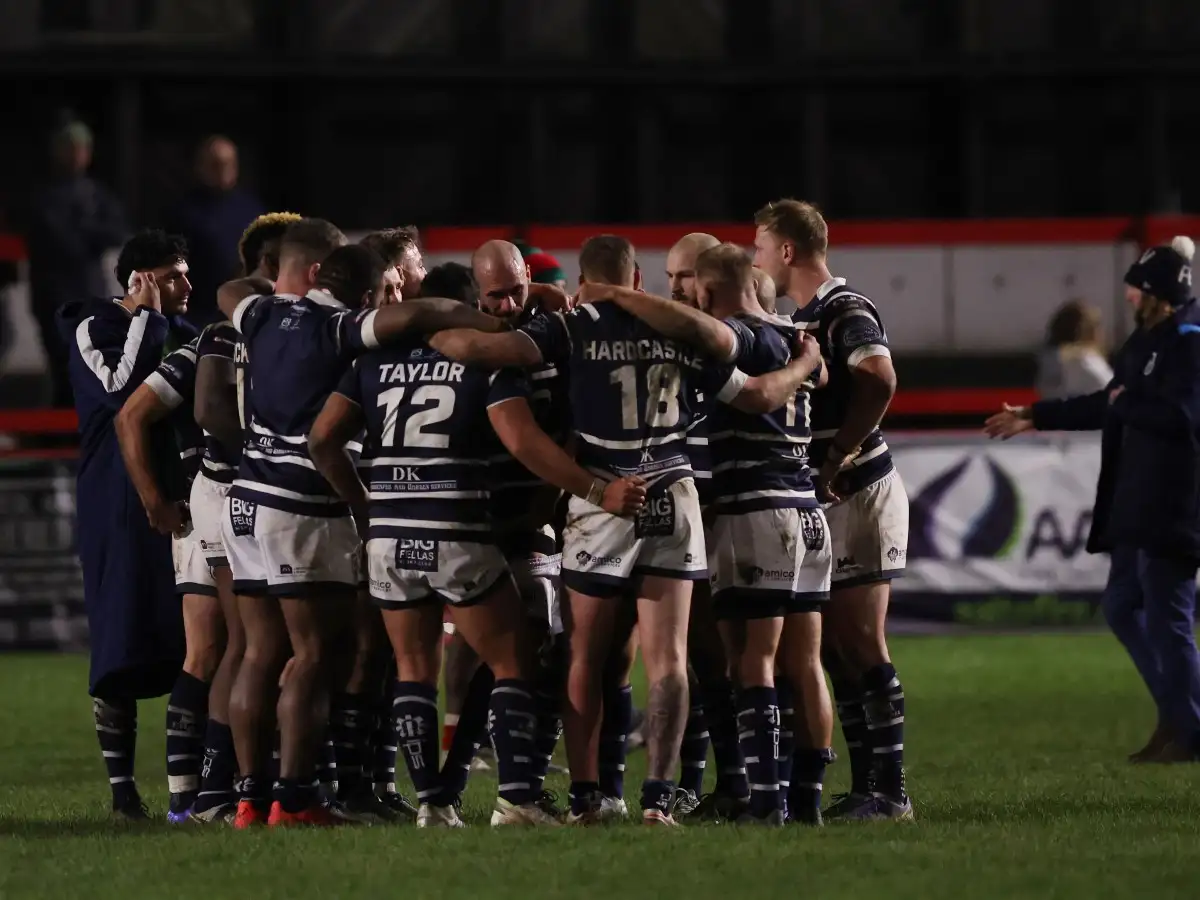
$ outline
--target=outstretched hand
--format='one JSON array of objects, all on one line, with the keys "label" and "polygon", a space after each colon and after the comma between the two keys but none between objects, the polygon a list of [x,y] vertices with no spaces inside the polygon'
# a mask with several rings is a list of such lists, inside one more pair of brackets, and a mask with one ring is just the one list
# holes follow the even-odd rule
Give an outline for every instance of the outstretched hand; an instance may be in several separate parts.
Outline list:
[{"label": "outstretched hand", "polygon": [[1013,406],[1004,403],[1002,410],[988,418],[984,424],[984,431],[990,438],[1006,440],[1024,432],[1034,430],[1031,413],[1028,407]]}]

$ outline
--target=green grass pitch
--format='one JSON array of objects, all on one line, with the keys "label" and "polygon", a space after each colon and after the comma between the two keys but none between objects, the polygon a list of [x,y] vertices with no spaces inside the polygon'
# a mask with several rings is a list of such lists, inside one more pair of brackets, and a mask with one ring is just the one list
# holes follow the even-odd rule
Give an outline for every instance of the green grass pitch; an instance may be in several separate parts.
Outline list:
[{"label": "green grass pitch", "polygon": [[[284,833],[166,826],[161,702],[144,703],[141,713],[140,784],[157,820],[145,828],[118,828],[107,822],[107,791],[84,690],[87,663],[81,657],[0,656],[0,897],[175,898],[479,898],[599,897],[614,898],[863,898],[1194,897],[1200,886],[1200,766],[1133,767],[1124,758],[1145,740],[1154,722],[1150,702],[1115,641],[1106,634],[905,638],[894,643],[907,698],[909,776],[918,822],[769,831],[721,825],[664,831],[640,826],[495,832],[485,824],[495,781],[477,774],[467,803],[471,827],[461,832],[420,832],[406,826]],[[645,755],[630,758],[627,794],[636,799]],[[848,778],[848,765],[841,761],[828,772],[827,792],[841,790]]]}]

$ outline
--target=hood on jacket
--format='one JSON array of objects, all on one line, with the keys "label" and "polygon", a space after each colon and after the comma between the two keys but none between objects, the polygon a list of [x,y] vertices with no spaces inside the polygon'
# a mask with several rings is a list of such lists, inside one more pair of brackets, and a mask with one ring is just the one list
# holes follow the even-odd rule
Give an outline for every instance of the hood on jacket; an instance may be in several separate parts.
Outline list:
[{"label": "hood on jacket", "polygon": [[69,347],[75,340],[75,333],[80,322],[113,304],[114,300],[110,298],[104,299],[93,298],[79,301],[68,301],[58,308],[55,315],[57,328],[61,337]]}]

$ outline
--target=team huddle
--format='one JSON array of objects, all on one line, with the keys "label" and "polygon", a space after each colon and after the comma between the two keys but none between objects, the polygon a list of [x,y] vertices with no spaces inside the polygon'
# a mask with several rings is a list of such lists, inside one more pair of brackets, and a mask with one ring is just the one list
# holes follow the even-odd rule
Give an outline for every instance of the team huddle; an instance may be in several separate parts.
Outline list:
[{"label": "team huddle", "polygon": [[[758,212],[754,256],[705,234],[685,235],[667,256],[670,299],[644,293],[633,245],[617,235],[596,235],[581,246],[579,292],[534,282],[520,247],[497,239],[476,249],[469,268],[450,263],[425,272],[413,230],[377,232],[352,245],[331,223],[282,213],[259,217],[242,238],[243,277],[221,286],[217,302],[227,319],[190,338],[179,329],[188,291],[186,246],[162,232],[144,232],[126,244],[117,268],[127,296],[63,312],[85,451],[115,429],[121,462],[150,526],[134,544],[117,533],[80,539],[88,590],[99,597],[170,550],[187,648],[182,671],[154,671],[153,685],[123,681],[121,664],[93,660],[91,695],[117,814],[146,815],[132,775],[137,698],[167,693],[168,819],[236,827],[363,824],[414,819],[418,827],[463,827],[460,807],[475,756],[489,745],[499,781],[491,825],[587,825],[628,819],[623,780],[632,716],[630,669],[640,648],[647,684],[642,822],[667,826],[698,820],[767,825],[912,818],[903,765],[904,696],[884,639],[889,582],[905,570],[909,503],[878,427],[896,386],[884,328],[873,303],[827,270],[827,226],[813,205],[784,199]],[[439,706],[446,624],[469,654],[453,735],[441,759]],[[850,759],[851,791],[823,805],[835,705]],[[543,786],[561,738],[571,779],[566,808]],[[80,507],[112,501],[80,468]],[[395,786],[396,755],[402,755],[417,796],[408,801]],[[791,320],[773,314],[775,292],[797,303]],[[706,792],[703,777],[710,746],[718,771]],[[105,624],[93,618],[93,644],[105,645]]]}]

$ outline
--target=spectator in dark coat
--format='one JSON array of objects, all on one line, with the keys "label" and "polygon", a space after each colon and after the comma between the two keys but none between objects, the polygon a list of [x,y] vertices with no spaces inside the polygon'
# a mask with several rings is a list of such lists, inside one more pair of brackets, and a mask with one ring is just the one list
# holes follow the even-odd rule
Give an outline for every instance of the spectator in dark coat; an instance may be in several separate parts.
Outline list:
[{"label": "spectator in dark coat", "polygon": [[53,387],[53,404],[57,407],[72,407],[73,397],[67,371],[68,349],[59,336],[55,313],[62,304],[88,298],[102,298],[109,294],[107,277],[101,259],[107,249],[119,247],[127,236],[127,222],[120,203],[110,191],[87,174],[92,158],[92,134],[85,124],[68,118],[54,133],[51,140],[54,179],[31,200],[25,236],[28,244],[32,312],[41,334]]},{"label": "spectator in dark coat", "polygon": [[197,151],[195,171],[197,183],[167,216],[170,231],[182,234],[188,242],[192,288],[188,317],[195,325],[204,326],[223,318],[216,306],[216,291],[221,284],[241,274],[238,247],[242,235],[248,225],[265,210],[258,199],[238,186],[239,170],[237,145],[224,136],[211,136],[203,141]]},{"label": "spectator in dark coat", "polygon": [[1007,407],[987,422],[986,430],[994,437],[1010,437],[1025,430],[1103,430],[1101,471],[1088,551],[1111,551],[1112,565],[1102,601],[1107,620],[1131,656],[1158,708],[1158,725],[1147,746],[1130,757],[1137,762],[1189,761],[1200,757],[1200,659],[1194,637],[1197,568],[1200,563],[1200,307],[1191,294],[1191,260],[1195,245],[1188,238],[1176,238],[1170,246],[1152,248],[1126,273],[1127,296],[1137,312],[1139,328],[1119,353],[1114,379],[1101,391],[1075,398],[1039,402],[1028,408]]}]

